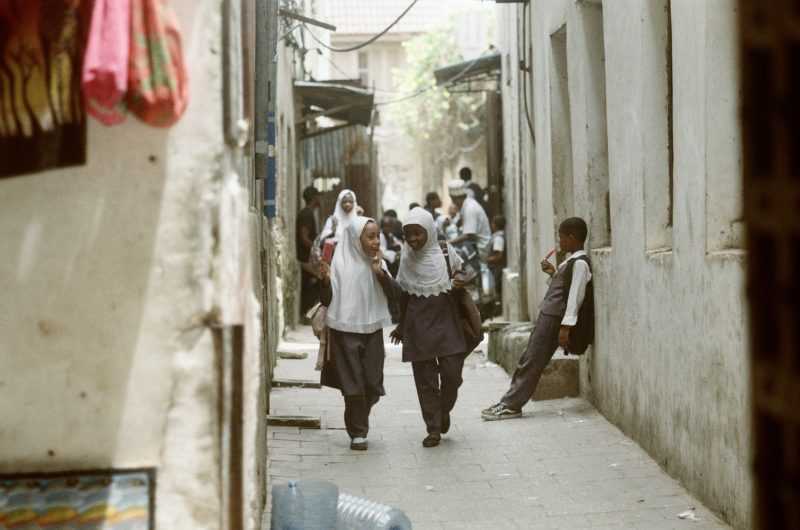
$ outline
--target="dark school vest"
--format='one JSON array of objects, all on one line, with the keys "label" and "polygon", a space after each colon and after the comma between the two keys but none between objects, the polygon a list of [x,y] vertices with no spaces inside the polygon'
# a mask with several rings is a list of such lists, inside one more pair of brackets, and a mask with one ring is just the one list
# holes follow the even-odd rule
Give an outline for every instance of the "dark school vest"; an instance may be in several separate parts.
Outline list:
[{"label": "dark school vest", "polygon": [[[566,311],[575,262],[579,260],[586,262],[591,273],[592,268],[590,259],[585,255],[570,260],[566,266],[561,269],[554,275],[540,307],[540,312],[545,315],[563,318]],[[594,307],[593,284],[591,279],[587,284],[583,302],[578,312],[578,320],[570,334],[569,352],[578,355],[584,354],[588,347],[594,340]]]}]

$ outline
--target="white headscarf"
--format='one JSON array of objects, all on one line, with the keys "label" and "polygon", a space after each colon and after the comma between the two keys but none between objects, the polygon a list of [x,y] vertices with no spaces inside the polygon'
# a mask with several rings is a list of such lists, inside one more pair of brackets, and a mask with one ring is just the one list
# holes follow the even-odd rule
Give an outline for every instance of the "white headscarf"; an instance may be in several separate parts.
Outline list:
[{"label": "white headscarf", "polygon": [[[340,239],[345,229],[357,216],[358,205],[355,193],[352,190],[346,189],[341,191],[337,199],[335,209],[333,215],[328,218],[321,233],[324,238],[334,233],[333,221],[336,220],[336,227],[335,236],[338,241]],[[346,213],[342,207],[342,201],[348,194],[352,197],[354,205],[350,213]]]},{"label": "white headscarf", "polygon": [[368,222],[375,221],[365,217],[355,217],[347,226],[339,240],[331,266],[331,283],[333,295],[330,305],[327,310],[326,322],[329,328],[345,332],[369,334],[388,326],[392,323],[386,296],[371,267],[372,259],[363,250],[360,238]]},{"label": "white headscarf", "polygon": [[[410,294],[425,297],[438,295],[451,290],[452,284],[449,275],[445,258],[437,238],[437,234],[433,217],[427,210],[420,207],[412,209],[403,226],[419,225],[427,232],[427,240],[423,248],[418,251],[413,250],[406,241],[401,257],[397,281],[402,289]],[[455,270],[460,269],[461,261],[450,246],[448,252],[450,259],[451,267]]]}]

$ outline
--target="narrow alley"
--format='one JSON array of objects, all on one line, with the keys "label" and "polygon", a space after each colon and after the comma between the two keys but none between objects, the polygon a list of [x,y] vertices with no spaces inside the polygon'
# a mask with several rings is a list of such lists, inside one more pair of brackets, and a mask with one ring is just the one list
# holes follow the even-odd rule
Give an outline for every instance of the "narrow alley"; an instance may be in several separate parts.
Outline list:
[{"label": "narrow alley", "polygon": [[0,530],[383,530],[365,519],[399,520],[390,530],[669,529],[800,530],[800,44],[800,3],[783,0],[0,0]]},{"label": "narrow alley", "polygon": [[[338,391],[322,388],[274,388],[270,414],[320,417],[322,429],[301,429],[297,427],[270,427],[268,442],[268,480],[275,484],[302,478],[332,480],[343,491],[404,509],[417,530],[574,529],[587,528],[660,530],[665,529],[717,529],[728,528],[663,471],[650,457],[581,398],[541,401],[527,408],[523,419],[501,422],[483,422],[478,411],[508,386],[508,376],[500,367],[486,362],[484,353],[478,350],[468,358],[458,404],[454,412],[452,429],[439,447],[426,449],[420,443],[425,433],[409,364],[400,363],[398,348],[387,344],[386,395],[376,406],[371,417],[370,451],[360,454],[350,451],[342,417],[344,408]],[[318,344],[308,328],[298,328],[280,347],[281,352],[308,353],[306,360],[284,359],[277,364],[275,379],[312,380],[319,378],[314,366]]]}]

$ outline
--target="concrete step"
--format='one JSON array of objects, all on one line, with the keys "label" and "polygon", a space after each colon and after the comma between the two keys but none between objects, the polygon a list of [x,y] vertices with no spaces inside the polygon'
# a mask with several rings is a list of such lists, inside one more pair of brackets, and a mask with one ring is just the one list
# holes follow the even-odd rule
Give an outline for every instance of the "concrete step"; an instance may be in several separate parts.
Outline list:
[{"label": "concrete step", "polygon": [[[513,374],[520,358],[526,349],[530,335],[533,329],[533,324],[529,322],[494,322],[487,326],[489,337],[488,356],[489,360],[502,366],[509,374]],[[564,355],[560,349],[545,369],[536,391],[533,396],[534,401],[557,399],[568,397],[576,397],[580,395],[579,378],[579,357],[572,355]]]}]

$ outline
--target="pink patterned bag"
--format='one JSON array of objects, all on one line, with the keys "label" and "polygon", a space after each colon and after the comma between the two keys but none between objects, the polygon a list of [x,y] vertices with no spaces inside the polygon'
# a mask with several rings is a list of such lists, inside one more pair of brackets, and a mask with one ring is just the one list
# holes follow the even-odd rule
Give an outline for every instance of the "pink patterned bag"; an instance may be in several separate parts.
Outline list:
[{"label": "pink patterned bag", "polygon": [[87,105],[87,112],[107,126],[118,124],[125,120],[125,109],[124,100],[128,86],[131,17],[130,0],[95,0],[82,72],[82,86]]},{"label": "pink patterned bag", "polygon": [[132,14],[129,83],[127,100],[129,110],[144,122],[157,127],[169,127],[179,120],[188,105],[188,78],[182,52],[181,38],[175,14],[169,7],[166,0],[131,0]]}]

